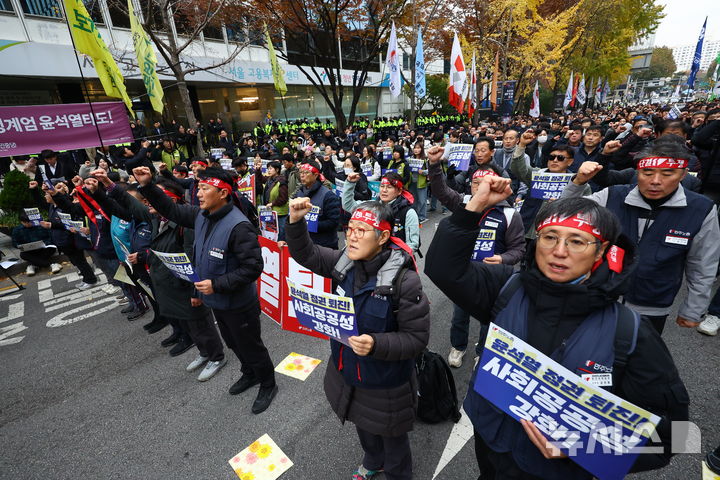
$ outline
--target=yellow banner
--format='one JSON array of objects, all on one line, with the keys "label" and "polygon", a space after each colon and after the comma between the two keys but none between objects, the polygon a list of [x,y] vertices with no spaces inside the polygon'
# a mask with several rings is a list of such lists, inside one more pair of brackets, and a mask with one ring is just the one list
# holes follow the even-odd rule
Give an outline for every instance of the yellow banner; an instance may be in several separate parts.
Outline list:
[{"label": "yellow banner", "polygon": [[268,50],[269,60],[271,64],[272,72],[274,81],[274,85],[277,91],[283,96],[287,93],[287,88],[284,77],[285,77],[285,72],[279,63],[276,56],[271,38],[266,24],[264,26],[266,42]]},{"label": "yellow banner", "polygon": [[122,99],[132,114],[132,103],[126,91],[123,76],[88,12],[82,0],[63,0],[65,8],[67,19],[77,51],[91,57],[105,92],[108,96]]},{"label": "yellow banner", "polygon": [[157,58],[147,34],[142,27],[134,11],[132,0],[128,0],[128,9],[130,21],[132,37],[139,67],[146,90],[154,110],[160,114],[163,110],[163,90],[157,74]]}]

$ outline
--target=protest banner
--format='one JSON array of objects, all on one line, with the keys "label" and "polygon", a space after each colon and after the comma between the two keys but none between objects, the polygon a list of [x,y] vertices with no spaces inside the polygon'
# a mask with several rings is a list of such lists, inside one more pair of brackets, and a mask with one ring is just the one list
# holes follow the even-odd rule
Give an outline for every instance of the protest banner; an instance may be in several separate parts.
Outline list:
[{"label": "protest banner", "polygon": [[312,329],[301,324],[297,318],[287,284],[285,279],[289,280],[296,285],[319,292],[330,293],[332,288],[332,284],[331,279],[323,277],[303,267],[292,258],[287,247],[282,247],[282,270],[284,279],[282,283],[283,312],[281,326],[283,330],[299,333],[327,340],[326,336]]},{"label": "protest banner", "polygon": [[398,173],[398,169],[397,168],[387,169],[381,168],[381,175],[384,176],[388,173]]},{"label": "protest banner", "polygon": [[466,171],[469,167],[470,160],[473,149],[473,145],[469,144],[447,144],[445,147],[447,151],[448,158],[448,165],[454,165],[456,170]]},{"label": "protest banner", "polygon": [[216,160],[220,159],[225,151],[225,149],[223,148],[211,148],[210,151],[210,156]]},{"label": "protest banner", "polygon": [[238,193],[242,194],[251,201],[254,206],[256,203],[256,195],[255,176],[251,174],[244,178],[239,178],[237,182],[238,189]]},{"label": "protest banner", "polygon": [[282,302],[282,292],[285,283],[283,279],[282,272],[281,249],[276,242],[261,236],[257,238],[261,248],[261,252],[263,260],[263,270],[259,278],[257,287],[261,310],[269,317],[277,323],[281,324],[281,316],[283,307]]},{"label": "protest banner", "polygon": [[481,262],[486,258],[492,257],[494,255],[496,235],[496,231],[491,229],[481,229],[477,238],[471,259],[473,261],[477,261]]},{"label": "protest banner", "polygon": [[349,346],[349,337],[359,335],[355,319],[354,304],[352,298],[322,292],[297,285],[287,279],[289,295],[299,324],[312,329]]},{"label": "protest banner", "polygon": [[131,252],[130,253],[128,249],[125,245],[117,236],[113,235],[114,242],[113,243],[118,245],[124,256],[125,257],[119,260],[125,262],[132,270],[132,266],[128,258]]},{"label": "protest banner", "polygon": [[71,150],[92,147],[129,143],[134,141],[125,107],[122,102],[92,102],[92,111],[89,103],[0,107],[0,156],[14,156],[31,154],[40,152],[44,149],[51,148],[55,150]]},{"label": "protest banner", "polygon": [[305,216],[308,231],[313,233],[317,233],[318,225],[318,221],[321,210],[320,206],[313,205],[311,209]]},{"label": "protest banner", "polygon": [[42,221],[42,216],[40,213],[38,208],[24,208],[24,211],[27,216],[30,223],[34,226],[40,226],[40,222]]},{"label": "protest banner", "polygon": [[389,147],[380,147],[377,149],[382,155],[383,161],[389,161],[392,157],[392,149]]},{"label": "protest banner", "polygon": [[372,200],[378,200],[379,196],[380,188],[380,181],[368,181],[368,187],[371,192],[372,196]]},{"label": "protest banner", "polygon": [[368,162],[361,163],[361,170],[365,175],[366,177],[370,177],[373,175],[374,171],[374,166],[372,162],[370,161],[366,161]]},{"label": "protest banner", "polygon": [[337,179],[336,178],[335,183],[333,188],[333,192],[337,197],[342,198],[342,194],[344,190],[345,183],[343,180]]},{"label": "protest banner", "polygon": [[583,379],[509,332],[491,322],[474,384],[475,391],[516,420],[524,419],[533,422],[541,432],[573,461],[601,480],[622,479],[635,461],[640,449],[654,431],[661,418]]},{"label": "protest banner", "polygon": [[219,158],[218,161],[223,169],[226,170],[231,170],[233,169],[232,164],[232,159],[228,158],[229,159]]},{"label": "protest banner", "polygon": [[415,158],[409,158],[408,162],[411,172],[415,173],[419,173],[423,168],[425,161],[425,159],[419,158],[421,159]]},{"label": "protest banner", "polygon": [[200,277],[196,273],[190,260],[186,253],[168,253],[151,250],[171,272],[176,277],[189,282],[197,282],[201,281]]},{"label": "protest banner", "polygon": [[261,235],[266,238],[273,241],[278,241],[279,229],[277,212],[266,206],[260,206],[258,210],[259,219]]},{"label": "protest banner", "polygon": [[530,197],[544,200],[560,198],[565,187],[575,174],[568,173],[534,172],[532,176]]}]

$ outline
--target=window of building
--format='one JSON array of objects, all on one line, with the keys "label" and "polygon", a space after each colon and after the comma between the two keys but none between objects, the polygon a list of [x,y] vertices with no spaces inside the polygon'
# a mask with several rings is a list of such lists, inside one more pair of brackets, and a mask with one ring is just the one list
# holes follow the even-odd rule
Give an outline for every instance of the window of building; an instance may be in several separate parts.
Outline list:
[{"label": "window of building", "polygon": [[20,0],[23,11],[26,15],[34,15],[47,17],[62,18],[62,9],[56,0]]},{"label": "window of building", "polygon": [[220,40],[224,40],[222,29],[220,26],[211,25],[207,25],[203,30],[203,34],[206,39]]},{"label": "window of building", "polygon": [[7,12],[14,12],[14,10],[12,6],[11,0],[0,0],[0,11]]},{"label": "window of building", "polygon": [[121,10],[118,6],[114,5],[112,2],[108,2],[108,7],[113,26],[117,28],[130,28],[130,21],[126,11]]},{"label": "window of building", "polygon": [[88,12],[93,20],[97,24],[105,24],[104,19],[101,11],[100,0],[84,0],[84,3]]},{"label": "window of building", "polygon": [[233,23],[226,25],[226,30],[229,43],[230,42],[244,43],[247,39],[247,35],[243,21],[238,21]]}]

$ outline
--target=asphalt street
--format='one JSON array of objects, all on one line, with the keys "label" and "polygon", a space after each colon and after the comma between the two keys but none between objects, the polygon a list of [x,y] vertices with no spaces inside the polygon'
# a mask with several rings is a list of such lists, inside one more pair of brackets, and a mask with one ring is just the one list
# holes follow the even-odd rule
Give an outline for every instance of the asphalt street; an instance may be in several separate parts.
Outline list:
[{"label": "asphalt street", "polygon": [[[18,280],[28,283],[26,290],[0,297],[0,479],[237,479],[227,460],[267,433],[295,464],[279,478],[283,480],[348,479],[361,460],[361,450],[352,424],[342,425],[328,406],[321,386],[330,346],[324,341],[280,330],[273,321],[263,316],[263,337],[276,365],[292,351],[319,359],[323,362],[304,382],[278,373],[279,394],[269,410],[257,416],[249,412],[257,390],[231,397],[226,390],[240,375],[238,360],[230,353],[228,365],[210,382],[201,383],[183,369],[195,357],[195,349],[173,359],[159,344],[170,329],[149,336],[142,328],[151,315],[129,323],[113,299],[96,289],[80,293],[72,287],[77,280],[72,266],[67,264],[61,273],[53,276],[43,272],[33,277],[18,276]],[[720,394],[716,379],[718,338],[703,336],[693,330],[679,328],[672,322],[667,325],[664,337],[691,395],[691,420],[701,428],[703,452],[720,444],[720,419],[714,414]],[[443,456],[450,460],[435,477],[440,480],[477,478],[478,470],[466,426],[447,423],[433,425],[418,423],[411,437],[416,479],[431,480]],[[452,304],[423,275],[424,287],[432,305],[431,349],[446,355],[449,349],[449,332]],[[677,455],[666,469],[627,478],[648,479],[699,479],[701,455]],[[454,370],[459,397],[465,397],[473,361],[469,354],[462,368]],[[445,217],[435,212],[423,227],[423,250],[427,250],[437,222]],[[479,325],[472,325],[471,336],[476,339]],[[11,285],[6,279],[0,287]]]}]

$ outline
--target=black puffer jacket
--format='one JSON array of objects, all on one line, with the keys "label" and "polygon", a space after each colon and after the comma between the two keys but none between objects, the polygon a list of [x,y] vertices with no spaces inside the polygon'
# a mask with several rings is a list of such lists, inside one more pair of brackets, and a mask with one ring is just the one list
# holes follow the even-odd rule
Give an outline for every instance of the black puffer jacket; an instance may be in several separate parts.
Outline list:
[{"label": "black puffer jacket", "polygon": [[[417,384],[413,373],[409,382],[393,388],[384,388],[367,389],[348,385],[332,361],[327,366],[324,382],[325,394],[333,410],[342,421],[349,420],[360,428],[375,434],[386,436],[397,436],[412,430],[415,417]],[[395,362],[414,358],[426,347],[429,337],[429,301],[423,292],[419,275],[411,268],[403,277],[401,284],[401,296],[396,320],[398,325],[398,331],[370,334],[376,340],[371,355],[374,359]],[[303,218],[300,222],[286,224],[286,238],[292,257],[303,266],[322,276],[331,277],[335,266],[344,252],[314,245],[308,235],[306,222]],[[371,260],[354,262],[355,288],[364,285],[387,261],[391,253],[389,249],[385,249]]]}]

